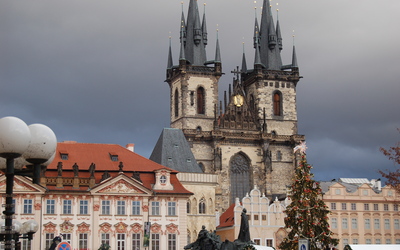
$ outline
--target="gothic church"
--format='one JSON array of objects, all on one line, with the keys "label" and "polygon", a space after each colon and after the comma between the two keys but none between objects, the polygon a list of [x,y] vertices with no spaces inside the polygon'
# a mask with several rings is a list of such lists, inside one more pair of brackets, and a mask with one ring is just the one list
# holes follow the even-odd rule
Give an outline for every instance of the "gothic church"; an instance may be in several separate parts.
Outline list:
[{"label": "gothic church", "polygon": [[174,66],[170,47],[165,81],[170,85],[170,127],[182,130],[197,163],[204,173],[218,174],[218,183],[215,193],[215,208],[223,211],[239,197],[244,197],[256,184],[266,196],[282,198],[286,196],[287,188],[291,183],[295,165],[294,146],[306,138],[298,134],[297,121],[296,88],[300,78],[294,45],[292,63],[283,66],[280,53],[283,47],[279,21],[274,23],[271,11],[269,0],[264,0],[260,25],[256,17],[254,29],[254,61],[252,70],[248,68],[244,52],[240,70],[236,70],[232,86],[222,101],[218,101],[218,83],[222,73],[222,66],[219,43],[217,38],[214,60],[207,60],[206,55],[207,35],[206,18],[204,13],[201,21],[197,0],[190,0],[187,17],[182,13],[180,31],[180,41],[179,64]]}]

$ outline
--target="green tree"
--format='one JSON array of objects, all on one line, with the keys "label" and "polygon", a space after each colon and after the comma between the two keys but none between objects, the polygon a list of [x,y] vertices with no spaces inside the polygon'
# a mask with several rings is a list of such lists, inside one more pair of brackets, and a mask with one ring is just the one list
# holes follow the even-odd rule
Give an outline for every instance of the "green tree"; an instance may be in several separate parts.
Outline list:
[{"label": "green tree", "polygon": [[300,148],[300,159],[298,164],[295,169],[295,174],[289,198],[291,199],[291,203],[286,208],[285,227],[289,232],[287,236],[279,246],[280,249],[291,250],[297,250],[299,239],[308,239],[310,243],[310,249],[325,249],[331,245],[336,246],[339,241],[333,238],[328,221],[328,215],[330,212],[322,199],[322,191],[319,183],[313,180],[313,175],[311,172],[312,167],[307,162],[305,151],[306,147],[304,142],[294,149]]}]

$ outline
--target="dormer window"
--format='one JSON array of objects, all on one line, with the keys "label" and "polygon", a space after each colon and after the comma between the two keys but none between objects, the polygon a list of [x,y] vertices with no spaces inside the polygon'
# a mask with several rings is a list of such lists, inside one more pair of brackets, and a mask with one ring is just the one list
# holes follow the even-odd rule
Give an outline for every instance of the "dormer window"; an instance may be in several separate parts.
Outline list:
[{"label": "dormer window", "polygon": [[155,171],[155,182],[153,188],[153,189],[158,190],[173,190],[173,187],[171,183],[170,176],[170,171],[166,169],[163,169]]},{"label": "dormer window", "polygon": [[114,153],[110,153],[110,157],[111,161],[115,162],[118,161],[119,161],[118,155]]},{"label": "dormer window", "polygon": [[160,182],[161,184],[165,184],[167,181],[167,177],[164,175],[163,174],[160,178]]},{"label": "dormer window", "polygon": [[69,153],[60,153],[60,156],[61,160],[68,160],[69,159],[68,154]]}]

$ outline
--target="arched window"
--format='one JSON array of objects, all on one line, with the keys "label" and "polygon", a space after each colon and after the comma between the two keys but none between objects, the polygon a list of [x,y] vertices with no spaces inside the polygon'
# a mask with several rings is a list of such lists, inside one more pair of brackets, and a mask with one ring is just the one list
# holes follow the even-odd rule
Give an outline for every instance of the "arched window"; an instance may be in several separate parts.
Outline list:
[{"label": "arched window", "polygon": [[206,203],[204,198],[202,198],[199,203],[199,214],[206,214]]},{"label": "arched window", "polygon": [[277,161],[282,161],[282,154],[280,150],[278,150],[276,155]]},{"label": "arched window", "polygon": [[200,114],[205,114],[205,92],[203,87],[199,87],[197,90],[197,113]]},{"label": "arched window", "polygon": [[199,162],[201,163],[198,164],[202,171],[205,172],[205,168],[203,163]]},{"label": "arched window", "polygon": [[179,94],[177,89],[175,90],[174,101],[174,111],[175,117],[178,117],[179,113]]},{"label": "arched window", "polygon": [[231,195],[230,200],[231,198],[231,203],[234,203],[236,198],[242,199],[247,194],[245,193],[250,192],[252,187],[251,178],[250,163],[248,159],[244,154],[238,153],[231,158],[230,165],[230,171]]},{"label": "arched window", "polygon": [[273,96],[273,112],[275,116],[281,116],[282,114],[282,98],[280,92],[275,92]]},{"label": "arched window", "polygon": [[186,208],[187,212],[187,214],[189,214],[191,213],[191,204],[189,199],[187,202]]}]

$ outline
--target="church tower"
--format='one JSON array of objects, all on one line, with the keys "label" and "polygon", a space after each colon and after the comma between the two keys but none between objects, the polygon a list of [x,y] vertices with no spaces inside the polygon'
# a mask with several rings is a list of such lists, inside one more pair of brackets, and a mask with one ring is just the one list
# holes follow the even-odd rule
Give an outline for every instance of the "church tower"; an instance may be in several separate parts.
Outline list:
[{"label": "church tower", "polygon": [[179,65],[173,65],[171,49],[169,50],[166,81],[170,87],[170,112],[171,128],[176,128],[184,130],[203,131],[212,131],[218,99],[218,80],[222,74],[221,69],[221,63],[218,40],[216,48],[215,59],[210,61],[206,59],[207,32],[205,12],[201,23],[197,0],[190,0],[187,20],[185,23],[184,13],[182,9],[182,13],[180,31],[180,44]]},{"label": "church tower", "polygon": [[218,38],[216,42],[215,60],[211,61],[206,60],[207,33],[205,15],[200,23],[197,1],[191,0],[186,23],[182,12],[180,34],[180,46],[179,65],[173,65],[171,47],[169,51],[166,81],[170,87],[171,127],[181,129],[188,141],[196,161],[205,173],[213,173],[219,176],[216,191],[215,206],[221,213],[234,202],[236,197],[243,198],[256,184],[267,197],[282,199],[286,197],[287,188],[291,183],[296,160],[293,151],[294,146],[305,139],[303,135],[299,135],[297,129],[297,115],[296,92],[297,84],[300,78],[294,46],[291,64],[283,65],[280,54],[283,47],[279,21],[275,25],[271,12],[269,0],[264,0],[260,27],[256,16],[254,31],[254,60],[253,69],[248,69],[245,54],[243,56],[241,67],[232,72],[235,76],[232,84],[221,102],[218,101],[218,80],[222,74]]}]

